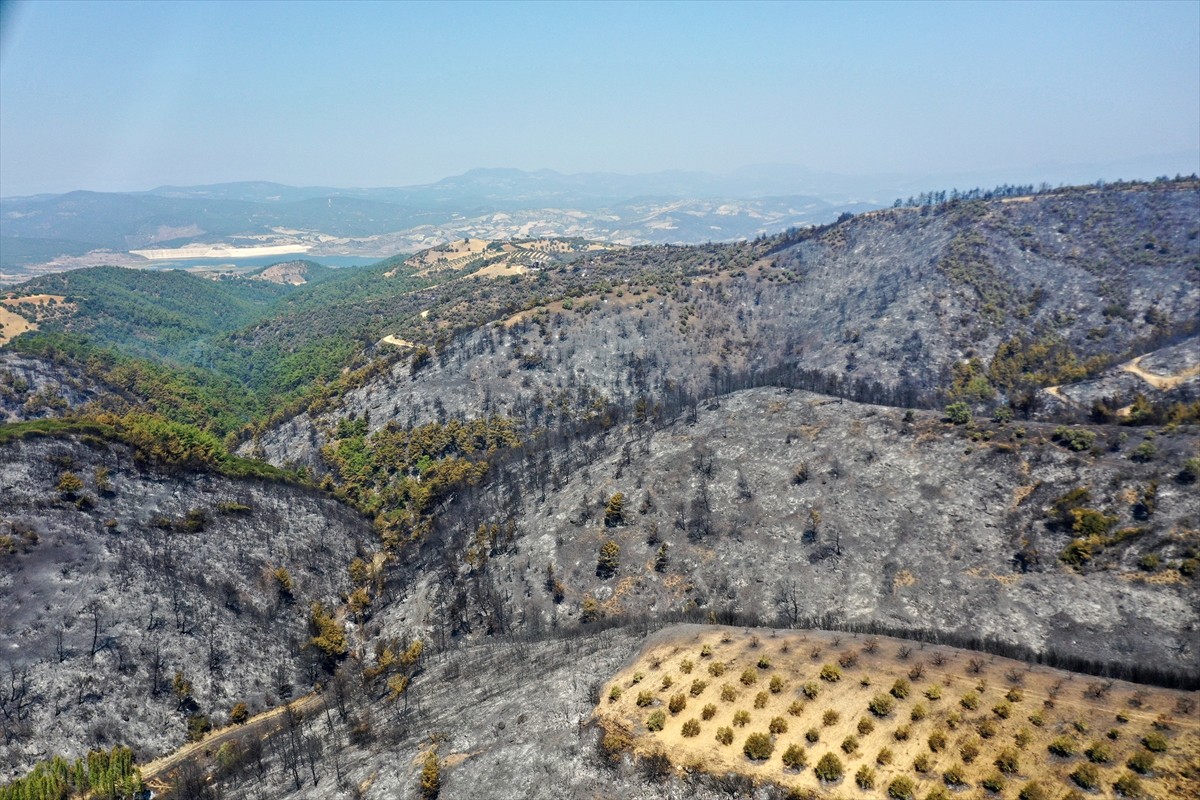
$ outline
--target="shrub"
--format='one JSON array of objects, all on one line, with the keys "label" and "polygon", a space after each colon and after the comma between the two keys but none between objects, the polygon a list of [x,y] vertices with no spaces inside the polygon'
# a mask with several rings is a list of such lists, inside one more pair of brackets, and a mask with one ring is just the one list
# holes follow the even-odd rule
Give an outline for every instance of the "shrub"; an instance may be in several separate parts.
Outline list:
[{"label": "shrub", "polygon": [[603,579],[611,577],[619,570],[620,546],[616,541],[609,539],[602,544],[599,551],[596,570],[596,575]]},{"label": "shrub", "polygon": [[950,404],[946,406],[944,411],[946,419],[953,424],[958,425],[964,425],[972,421],[972,413],[970,407],[965,402],[959,401]]},{"label": "shrub", "polygon": [[1027,729],[1022,727],[1014,736],[1014,740],[1018,747],[1022,749],[1026,748],[1032,739],[1032,733]]},{"label": "shrub", "polygon": [[980,750],[978,744],[973,740],[967,740],[960,745],[959,754],[963,762],[968,763],[972,763],[979,754]]},{"label": "shrub", "polygon": [[874,769],[864,763],[855,774],[855,782],[858,787],[863,790],[869,790],[875,787],[876,778]]},{"label": "shrub", "polygon": [[910,736],[910,726],[906,725],[896,727],[893,731],[893,738],[897,741],[907,741]]},{"label": "shrub", "polygon": [[631,679],[631,683],[634,684],[640,683],[644,678],[644,673],[640,672],[635,672]]},{"label": "shrub", "polygon": [[820,733],[818,729],[814,728],[811,728],[806,731],[805,736],[806,740],[811,744],[814,744],[818,742],[820,738]]},{"label": "shrub", "polygon": [[777,694],[781,692],[783,688],[783,681],[782,677],[778,675],[773,675],[769,684],[769,690],[773,693]]},{"label": "shrub", "polygon": [[753,733],[748,736],[743,746],[743,750],[748,759],[761,761],[768,759],[773,751],[773,742],[771,738],[767,733]]},{"label": "shrub", "polygon": [[747,687],[756,683],[757,679],[757,673],[752,669],[746,669],[740,677],[740,682]]},{"label": "shrub", "polygon": [[940,700],[942,695],[942,691],[939,684],[933,684],[925,690],[924,695],[928,700],[935,701]]},{"label": "shrub", "polygon": [[1013,703],[1020,703],[1023,699],[1023,693],[1018,687],[1011,687],[1005,696],[1007,700]]},{"label": "shrub", "polygon": [[835,782],[841,779],[844,775],[844,767],[842,761],[833,752],[827,752],[821,758],[814,769],[814,773],[820,781],[827,783]]},{"label": "shrub", "polygon": [[929,772],[932,767],[932,762],[930,758],[927,754],[919,754],[913,763],[913,768],[916,772],[924,774]]},{"label": "shrub", "polygon": [[715,661],[709,664],[708,669],[709,674],[714,677],[720,677],[726,672],[726,665],[722,662],[717,662]]},{"label": "shrub", "polygon": [[1019,800],[1050,800],[1050,796],[1046,789],[1040,784],[1035,781],[1031,781],[1022,788],[1018,796]]},{"label": "shrub", "polygon": [[733,725],[737,727],[744,727],[750,722],[750,716],[748,711],[740,710],[735,713],[733,720]]},{"label": "shrub", "polygon": [[623,693],[622,689],[619,685],[615,685],[610,689],[609,696],[609,702],[615,702],[619,700]]},{"label": "shrub", "polygon": [[847,754],[852,754],[858,749],[859,741],[857,737],[853,735],[850,735],[845,738],[841,744],[841,749]]},{"label": "shrub", "polygon": [[992,773],[981,779],[981,785],[989,791],[996,793],[1001,792],[1005,785],[1005,779],[998,773]]},{"label": "shrub", "polygon": [[1040,713],[1036,712],[1028,717],[1030,723],[1039,728],[1044,726],[1045,722],[1043,715]]},{"label": "shrub", "polygon": [[712,648],[710,644],[704,644],[701,649],[700,654],[701,657],[711,657],[712,653]]},{"label": "shrub", "polygon": [[765,708],[769,698],[769,694],[764,691],[756,694],[754,701],[754,709],[760,709]]},{"label": "shrub", "polygon": [[1089,763],[1084,763],[1078,767],[1075,771],[1070,774],[1070,779],[1081,788],[1089,791],[1097,788],[1100,784],[1100,777],[1099,772],[1093,764]]},{"label": "shrub", "polygon": [[1000,703],[993,707],[992,711],[999,719],[1007,719],[1011,716],[1012,708],[1011,704],[1006,701]]},{"label": "shrub", "polygon": [[803,703],[798,700],[796,700],[789,705],[788,712],[790,715],[798,717],[803,713],[805,707]]},{"label": "shrub", "polygon": [[732,702],[736,700],[738,696],[738,693],[731,684],[724,684],[721,693],[721,700],[728,702]]},{"label": "shrub", "polygon": [[851,649],[840,654],[838,658],[838,663],[842,668],[847,669],[851,668],[857,665],[858,661],[858,654]]},{"label": "shrub", "polygon": [[943,781],[947,786],[956,787],[960,787],[966,784],[963,767],[960,765],[954,765],[947,769],[943,773]]},{"label": "shrub", "polygon": [[1095,442],[1096,436],[1094,432],[1085,429],[1071,428],[1064,426],[1058,426],[1053,433],[1052,440],[1075,452],[1081,452],[1091,449]]},{"label": "shrub", "polygon": [[671,697],[668,704],[668,708],[672,714],[676,714],[686,707],[686,696],[682,693],[678,693]]},{"label": "shrub", "polygon": [[784,752],[782,756],[782,762],[785,767],[798,770],[803,769],[807,764],[807,756],[804,748],[797,744],[792,743]]},{"label": "shrub", "polygon": [[1165,752],[1168,747],[1168,741],[1161,733],[1155,732],[1151,732],[1142,739],[1142,743],[1144,747],[1152,752],[1158,753]]},{"label": "shrub", "polygon": [[1011,775],[1019,772],[1019,760],[1017,754],[1010,749],[1004,749],[997,757],[994,762],[995,765],[1002,773]]},{"label": "shrub", "polygon": [[840,719],[840,715],[835,709],[827,709],[822,716],[822,721],[824,726],[831,726],[837,723]]},{"label": "shrub", "polygon": [[897,699],[906,699],[910,693],[911,688],[909,682],[903,678],[899,678],[894,683],[890,691],[890,694]]},{"label": "shrub", "polygon": [[951,797],[944,786],[940,785],[934,785],[925,796],[924,800],[950,800]]},{"label": "shrub", "polygon": [[664,674],[662,677],[661,683],[663,690],[668,689],[674,684],[673,677],[669,674]]},{"label": "shrub", "polygon": [[866,717],[859,719],[856,728],[859,734],[864,736],[869,734],[874,731],[875,726],[872,720]]},{"label": "shrub", "polygon": [[651,690],[646,690],[639,692],[636,701],[636,705],[640,707],[645,707],[650,705],[654,702],[655,698],[654,692]]},{"label": "shrub", "polygon": [[213,728],[207,715],[200,713],[196,713],[189,716],[187,720],[187,737],[188,741],[200,741]]},{"label": "shrub", "polygon": [[685,737],[694,737],[698,735],[700,731],[700,722],[693,717],[684,723],[681,729],[681,734]]},{"label": "shrub", "polygon": [[706,721],[711,720],[716,715],[717,709],[715,705],[710,703],[704,706],[701,712],[701,718]]},{"label": "shrub", "polygon": [[820,691],[819,685],[814,682],[806,682],[802,688],[803,694],[810,700],[816,699]]},{"label": "shrub", "polygon": [[872,714],[881,718],[885,717],[892,713],[895,706],[895,701],[889,696],[881,693],[874,696],[869,703],[868,708]]},{"label": "shrub", "polygon": [[902,775],[895,778],[889,783],[887,791],[888,797],[894,800],[914,800],[915,796],[915,783],[911,778]]},{"label": "shrub", "polygon": [[996,723],[989,719],[983,719],[977,726],[977,730],[980,736],[985,739],[989,739],[996,735],[997,729]]},{"label": "shrub", "polygon": [[680,664],[680,668],[682,673],[687,674],[691,673],[694,667],[694,662],[688,659],[684,659]]},{"label": "shrub", "polygon": [[694,679],[688,692],[694,697],[699,696],[706,688],[709,682],[699,679]]},{"label": "shrub", "polygon": [[770,669],[771,663],[770,659],[764,653],[757,662],[757,667],[762,670]]},{"label": "shrub", "polygon": [[1093,742],[1085,751],[1086,756],[1092,763],[1102,764],[1110,762],[1112,758],[1112,755],[1108,748],[1101,742]]},{"label": "shrub", "polygon": [[239,702],[232,707],[230,714],[230,721],[234,724],[244,724],[249,718],[249,710],[245,702]]},{"label": "shrub", "polygon": [[728,746],[732,743],[734,737],[732,729],[729,727],[718,727],[715,737],[720,744]]},{"label": "shrub", "polygon": [[820,671],[820,678],[825,681],[830,682],[839,682],[842,676],[840,669],[836,666],[832,664],[824,664]]},{"label": "shrub", "polygon": [[651,713],[646,722],[646,728],[650,731],[661,731],[665,724],[666,714],[660,709]]},{"label": "shrub", "polygon": [[1135,776],[1129,773],[1124,773],[1113,785],[1114,790],[1123,797],[1132,798],[1142,798],[1145,794],[1140,780]]},{"label": "shrub", "polygon": [[935,753],[939,752],[945,748],[947,744],[947,739],[945,733],[939,729],[932,731],[928,739],[928,745],[930,750]]},{"label": "shrub", "polygon": [[1061,757],[1069,757],[1074,755],[1077,751],[1077,745],[1075,741],[1069,737],[1065,736],[1060,736],[1055,739],[1048,745],[1048,749],[1051,754]]},{"label": "shrub", "polygon": [[1143,775],[1148,774],[1154,766],[1155,758],[1151,753],[1143,751],[1138,751],[1131,756],[1127,762],[1127,766],[1133,771]]},{"label": "shrub", "polygon": [[910,713],[910,719],[914,722],[918,722],[926,718],[928,714],[928,710],[924,704],[919,703],[914,706]]},{"label": "shrub", "polygon": [[891,764],[894,759],[894,755],[891,749],[885,747],[880,750],[877,755],[875,760],[877,765],[884,766]]},{"label": "shrub", "polygon": [[978,695],[973,692],[969,692],[960,699],[960,704],[964,709],[973,711],[977,709],[980,703]]}]

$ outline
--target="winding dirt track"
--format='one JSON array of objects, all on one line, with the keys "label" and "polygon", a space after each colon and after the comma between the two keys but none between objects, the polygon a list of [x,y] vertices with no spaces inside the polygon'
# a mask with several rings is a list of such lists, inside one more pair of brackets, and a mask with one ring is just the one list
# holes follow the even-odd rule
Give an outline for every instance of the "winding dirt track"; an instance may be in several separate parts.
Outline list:
[{"label": "winding dirt track", "polygon": [[274,725],[275,721],[289,709],[302,714],[320,710],[324,704],[324,697],[316,692],[311,692],[289,703],[254,716],[241,725],[233,725],[211,732],[201,740],[187,744],[172,752],[142,766],[141,770],[144,782],[161,791],[170,785],[169,774],[194,755],[216,750],[227,740],[244,737],[249,734],[264,736]]},{"label": "winding dirt track", "polygon": [[1140,363],[1145,356],[1139,356],[1124,364],[1120,368],[1140,378],[1153,387],[1162,390],[1171,390],[1186,380],[1200,374],[1200,363],[1178,373],[1167,376],[1163,376],[1148,372],[1141,368]]}]

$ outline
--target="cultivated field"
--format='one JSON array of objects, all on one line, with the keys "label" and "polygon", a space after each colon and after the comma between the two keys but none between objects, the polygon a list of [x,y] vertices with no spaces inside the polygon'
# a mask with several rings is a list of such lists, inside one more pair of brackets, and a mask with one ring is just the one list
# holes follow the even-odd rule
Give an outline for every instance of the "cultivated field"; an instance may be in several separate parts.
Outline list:
[{"label": "cultivated field", "polygon": [[823,632],[690,626],[667,631],[652,639],[637,658],[603,687],[597,712],[609,751],[629,749],[642,758],[666,755],[673,767],[722,774],[733,772],[795,789],[797,796],[852,796],[1009,798],[1120,797],[1171,798],[1200,797],[1200,721],[1196,714],[1197,694],[1100,679],[961,649],[882,637]]}]

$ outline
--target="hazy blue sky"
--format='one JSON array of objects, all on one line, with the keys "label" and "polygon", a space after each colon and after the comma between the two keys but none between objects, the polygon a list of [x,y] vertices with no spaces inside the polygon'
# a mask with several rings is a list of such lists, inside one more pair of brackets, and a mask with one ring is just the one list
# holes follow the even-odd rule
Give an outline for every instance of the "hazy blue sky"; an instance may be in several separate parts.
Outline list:
[{"label": "hazy blue sky", "polygon": [[4,7],[0,56],[0,195],[82,188],[120,190],[237,180],[353,186],[423,183],[479,166],[634,172],[680,169],[724,171],[752,163],[793,163],[828,171],[940,173],[1070,162],[1105,162],[1155,154],[1182,154],[1180,172],[1200,167],[1200,2],[936,3],[537,4],[32,2]]}]

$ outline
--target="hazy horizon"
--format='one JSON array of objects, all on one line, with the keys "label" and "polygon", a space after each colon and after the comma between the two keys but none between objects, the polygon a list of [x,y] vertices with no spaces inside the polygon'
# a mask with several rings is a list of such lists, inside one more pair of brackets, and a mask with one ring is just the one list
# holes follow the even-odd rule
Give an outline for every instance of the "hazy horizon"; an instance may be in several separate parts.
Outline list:
[{"label": "hazy horizon", "polygon": [[[902,176],[1009,175],[1013,181],[1038,181],[1058,167],[1144,162],[1167,174],[1200,170],[1200,3],[759,4],[449,4],[11,3],[4,4],[0,75],[0,197],[76,191],[145,191],[157,187],[265,180],[293,186],[384,187],[422,185],[482,167],[634,175],[673,170],[728,174],[748,165],[785,164],[833,174]],[[1155,175],[1083,175],[1078,180]]]}]

